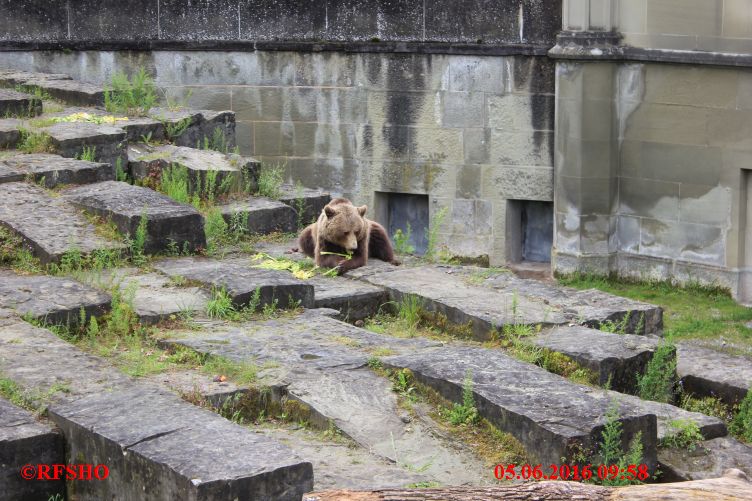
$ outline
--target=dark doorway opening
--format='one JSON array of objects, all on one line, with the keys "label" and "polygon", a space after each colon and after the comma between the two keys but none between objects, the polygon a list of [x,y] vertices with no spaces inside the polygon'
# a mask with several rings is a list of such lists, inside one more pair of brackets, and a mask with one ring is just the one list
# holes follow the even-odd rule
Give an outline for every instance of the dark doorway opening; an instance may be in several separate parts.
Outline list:
[{"label": "dark doorway opening", "polygon": [[415,248],[415,254],[424,254],[427,248],[427,230],[429,226],[429,204],[428,195],[377,192],[375,196],[376,210],[376,219],[385,226],[391,239],[399,229],[405,235],[409,234],[408,244]]},{"label": "dark doorway opening", "polygon": [[553,238],[553,202],[518,200],[507,200],[507,257],[511,263],[524,261],[544,263],[550,263]]}]

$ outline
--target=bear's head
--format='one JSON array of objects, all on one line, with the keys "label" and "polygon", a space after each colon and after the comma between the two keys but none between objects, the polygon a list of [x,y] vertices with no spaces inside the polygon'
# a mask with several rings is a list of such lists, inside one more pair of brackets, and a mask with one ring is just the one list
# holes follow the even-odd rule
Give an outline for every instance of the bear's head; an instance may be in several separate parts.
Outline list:
[{"label": "bear's head", "polygon": [[324,239],[350,252],[354,252],[358,247],[358,242],[364,239],[368,232],[368,224],[364,217],[368,206],[355,207],[349,200],[343,199],[335,199],[324,208],[324,212],[325,218],[323,228],[323,235]]}]

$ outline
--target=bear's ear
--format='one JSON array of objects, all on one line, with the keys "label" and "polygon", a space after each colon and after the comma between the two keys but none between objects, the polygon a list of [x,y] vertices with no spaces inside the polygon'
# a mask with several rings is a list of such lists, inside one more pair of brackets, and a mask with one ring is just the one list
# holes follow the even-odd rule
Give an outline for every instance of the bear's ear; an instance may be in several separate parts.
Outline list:
[{"label": "bear's ear", "polygon": [[367,210],[367,206],[365,205],[362,206],[357,208],[358,212],[359,213],[361,217],[365,216]]},{"label": "bear's ear", "polygon": [[336,213],[335,209],[329,206],[325,206],[324,211],[327,217],[330,218],[334,217],[334,216]]}]

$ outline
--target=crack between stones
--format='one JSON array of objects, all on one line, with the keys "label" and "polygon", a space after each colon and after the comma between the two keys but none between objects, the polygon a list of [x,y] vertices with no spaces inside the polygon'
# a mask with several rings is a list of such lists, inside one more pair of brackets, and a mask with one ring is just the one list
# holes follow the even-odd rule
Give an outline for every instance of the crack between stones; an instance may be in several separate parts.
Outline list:
[{"label": "crack between stones", "polygon": [[187,427],[182,427],[172,430],[158,433],[144,438],[138,441],[131,444],[125,446],[123,450],[128,450],[140,444],[175,433],[182,430]]}]

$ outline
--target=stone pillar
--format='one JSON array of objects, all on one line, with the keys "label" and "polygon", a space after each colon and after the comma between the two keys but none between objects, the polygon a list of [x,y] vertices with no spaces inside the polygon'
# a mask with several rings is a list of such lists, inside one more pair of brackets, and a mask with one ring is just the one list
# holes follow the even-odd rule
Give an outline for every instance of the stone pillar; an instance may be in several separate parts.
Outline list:
[{"label": "stone pillar", "polygon": [[[617,248],[616,235],[618,192],[618,130],[615,116],[616,64],[608,61],[592,61],[592,51],[595,46],[603,53],[610,47],[616,48],[620,37],[615,30],[618,25],[618,0],[564,0],[563,31],[559,37],[559,45],[552,52],[555,57],[558,48],[568,56],[557,63],[556,78],[556,90],[554,230],[554,244],[552,254],[552,269],[559,274],[581,271],[607,275],[615,269]],[[586,53],[592,62],[577,59],[576,55]]]}]

